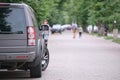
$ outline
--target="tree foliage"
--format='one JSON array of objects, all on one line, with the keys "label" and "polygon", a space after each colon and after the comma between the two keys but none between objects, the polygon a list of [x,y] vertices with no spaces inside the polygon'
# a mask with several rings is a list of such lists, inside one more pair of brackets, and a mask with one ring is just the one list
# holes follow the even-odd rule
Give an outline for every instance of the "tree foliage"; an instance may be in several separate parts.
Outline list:
[{"label": "tree foliage", "polygon": [[46,20],[50,20],[52,12],[55,11],[53,12],[57,11],[56,7],[55,9],[56,5],[59,5],[55,3],[60,1],[58,0],[0,0],[0,2],[14,3],[25,3],[29,5],[35,10],[37,17],[37,18],[39,22],[39,24],[43,24],[42,23],[46,18]]},{"label": "tree foliage", "polygon": [[[31,6],[35,11],[37,15],[37,17],[39,21],[39,23],[42,23],[43,20],[47,19],[51,25],[53,24],[60,23],[60,24],[76,22],[84,27],[86,27],[88,25],[99,25],[99,23],[105,24],[109,24],[109,26],[112,26],[114,21],[117,21],[118,26],[120,21],[119,15],[120,17],[120,0],[0,0],[0,2],[16,2],[20,3],[23,2]],[[118,28],[120,28],[119,26]]]}]

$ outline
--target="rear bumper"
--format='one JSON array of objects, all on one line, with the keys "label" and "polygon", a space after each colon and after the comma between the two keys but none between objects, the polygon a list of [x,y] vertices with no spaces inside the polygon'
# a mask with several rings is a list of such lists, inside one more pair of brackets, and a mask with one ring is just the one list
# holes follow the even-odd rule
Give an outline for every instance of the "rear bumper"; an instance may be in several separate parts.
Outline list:
[{"label": "rear bumper", "polygon": [[3,62],[1,61],[6,62],[10,61],[11,63],[11,61],[14,62],[32,62],[35,58],[36,57],[35,52],[31,52],[27,53],[0,53],[0,62]]}]

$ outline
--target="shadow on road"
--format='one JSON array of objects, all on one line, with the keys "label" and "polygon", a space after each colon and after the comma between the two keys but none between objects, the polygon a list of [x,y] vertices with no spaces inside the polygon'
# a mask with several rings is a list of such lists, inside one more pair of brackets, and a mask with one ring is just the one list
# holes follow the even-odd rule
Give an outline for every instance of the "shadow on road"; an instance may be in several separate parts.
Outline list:
[{"label": "shadow on road", "polygon": [[29,76],[30,72],[26,71],[0,71],[0,80],[26,80],[30,79],[30,74]]}]

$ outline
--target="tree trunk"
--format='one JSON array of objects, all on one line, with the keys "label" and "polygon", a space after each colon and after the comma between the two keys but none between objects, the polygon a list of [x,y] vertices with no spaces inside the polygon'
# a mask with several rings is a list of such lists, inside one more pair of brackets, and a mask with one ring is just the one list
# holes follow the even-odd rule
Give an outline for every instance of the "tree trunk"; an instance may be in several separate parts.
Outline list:
[{"label": "tree trunk", "polygon": [[118,38],[118,31],[117,24],[118,23],[114,22],[114,26],[113,33],[113,38],[116,39]]},{"label": "tree trunk", "polygon": [[94,25],[92,25],[92,33],[94,33]]},{"label": "tree trunk", "polygon": [[87,26],[89,25],[82,25],[83,31],[86,32],[87,32]]},{"label": "tree trunk", "polygon": [[99,21],[98,30],[98,34],[102,36],[104,35],[104,26],[101,21],[100,23]]},{"label": "tree trunk", "polygon": [[114,29],[113,30],[113,38],[116,39],[118,38],[118,29],[116,28]]}]

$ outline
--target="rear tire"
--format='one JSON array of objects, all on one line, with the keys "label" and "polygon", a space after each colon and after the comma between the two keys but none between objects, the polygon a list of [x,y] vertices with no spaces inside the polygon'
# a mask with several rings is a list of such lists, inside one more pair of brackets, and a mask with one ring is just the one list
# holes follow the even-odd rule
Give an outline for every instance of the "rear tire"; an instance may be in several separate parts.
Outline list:
[{"label": "rear tire", "polygon": [[49,62],[49,50],[46,48],[48,47],[46,47],[43,54],[42,61],[42,71],[45,71],[48,66]]},{"label": "rear tire", "polygon": [[31,67],[30,70],[30,77],[33,78],[38,78],[42,76],[41,63],[40,63],[34,67]]},{"label": "rear tire", "polygon": [[54,34],[54,32],[51,33]]}]

